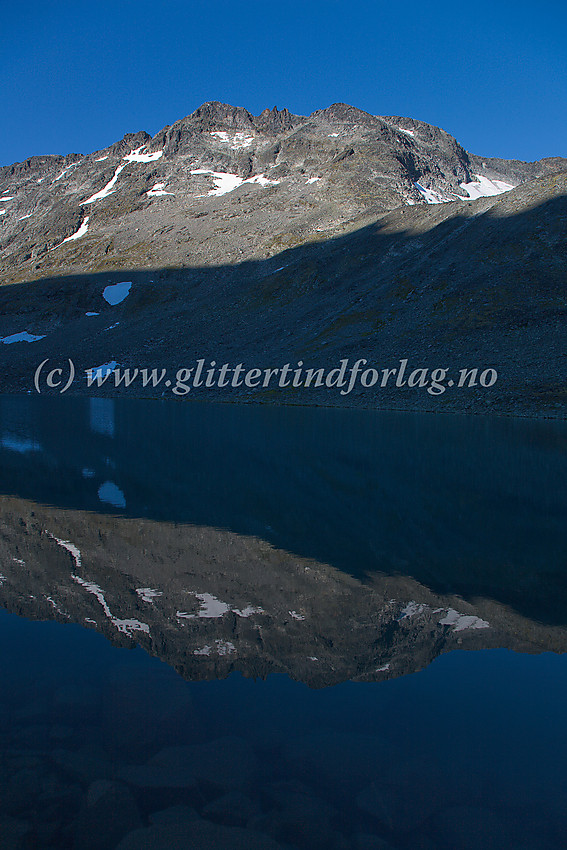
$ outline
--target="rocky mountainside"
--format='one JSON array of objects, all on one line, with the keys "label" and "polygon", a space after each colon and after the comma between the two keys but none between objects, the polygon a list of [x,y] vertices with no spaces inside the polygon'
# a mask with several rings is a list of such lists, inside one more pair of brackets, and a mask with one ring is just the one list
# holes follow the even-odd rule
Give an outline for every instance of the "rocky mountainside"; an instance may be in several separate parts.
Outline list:
[{"label": "rocky mountainside", "polygon": [[482,158],[466,152],[450,134],[426,123],[405,118],[374,116],[340,103],[303,118],[275,108],[255,117],[244,109],[215,102],[206,104],[152,138],[145,132],[127,135],[118,143],[89,155],[39,156],[0,169],[0,266],[3,282],[28,280],[54,274],[127,268],[181,267],[267,257],[312,238],[335,235],[364,218],[406,205],[424,205],[497,194],[557,170],[563,161],[554,158],[533,163]]},{"label": "rocky mountainside", "polygon": [[[565,398],[567,159],[553,158],[534,163],[481,158],[467,152],[445,131],[407,118],[374,116],[340,103],[305,117],[274,109],[255,116],[240,108],[210,102],[153,137],[138,132],[93,155],[43,156],[0,169],[1,281],[18,285],[0,288],[0,336],[5,362],[4,389],[31,390],[36,366],[45,359],[72,359],[79,371],[109,363],[124,367],[176,369],[193,365],[200,358],[266,369],[300,361],[313,368],[334,368],[342,358],[364,358],[378,369],[397,367],[407,358],[408,368],[496,369],[499,381],[489,388],[450,388],[435,397],[422,389],[386,386],[378,395],[359,386],[345,397],[336,391],[231,388],[230,399],[440,410],[489,411],[556,416],[565,414]],[[127,299],[111,305],[104,294],[108,285],[129,284]],[[163,396],[165,387],[146,386],[139,394]],[[208,389],[205,397],[228,399],[227,390]],[[101,393],[123,391],[106,385]],[[77,382],[70,392],[85,391]]]}]

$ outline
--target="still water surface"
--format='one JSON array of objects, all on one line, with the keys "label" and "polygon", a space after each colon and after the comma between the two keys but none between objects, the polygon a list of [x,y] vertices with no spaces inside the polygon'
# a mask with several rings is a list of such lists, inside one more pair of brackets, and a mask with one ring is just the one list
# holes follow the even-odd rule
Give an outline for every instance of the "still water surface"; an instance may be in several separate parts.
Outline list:
[{"label": "still water surface", "polygon": [[567,643],[567,425],[557,422],[125,400],[0,397],[0,637],[2,644],[0,710],[0,846],[19,848],[323,848],[551,848],[563,846],[567,817],[566,655]]}]

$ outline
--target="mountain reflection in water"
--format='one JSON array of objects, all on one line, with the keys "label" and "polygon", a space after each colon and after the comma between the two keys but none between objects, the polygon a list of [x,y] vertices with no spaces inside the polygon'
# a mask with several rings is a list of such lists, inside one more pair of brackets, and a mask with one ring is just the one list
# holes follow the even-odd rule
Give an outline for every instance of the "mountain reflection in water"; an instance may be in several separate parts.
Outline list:
[{"label": "mountain reflection in water", "polygon": [[566,640],[567,426],[563,423],[348,411],[82,399],[0,398],[0,603],[0,632],[5,646],[0,703],[0,832],[7,847],[110,848],[366,848],[509,847],[521,850],[560,847],[565,828],[565,658]]}]

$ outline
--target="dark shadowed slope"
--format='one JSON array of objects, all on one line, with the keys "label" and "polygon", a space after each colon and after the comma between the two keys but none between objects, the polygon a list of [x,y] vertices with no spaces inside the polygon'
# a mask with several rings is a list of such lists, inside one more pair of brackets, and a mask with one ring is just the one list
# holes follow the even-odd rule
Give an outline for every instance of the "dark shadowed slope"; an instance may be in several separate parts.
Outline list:
[{"label": "dark shadowed slope", "polygon": [[[194,366],[197,359],[256,367],[277,367],[303,360],[306,368],[333,367],[343,358],[363,358],[378,369],[397,367],[407,358],[409,368],[447,368],[455,377],[462,368],[497,369],[499,379],[492,388],[466,387],[434,395],[419,387],[356,387],[346,396],[334,388],[237,388],[200,390],[201,397],[332,405],[336,404],[439,410],[488,411],[559,416],[565,415],[567,272],[567,174],[563,172],[536,179],[500,196],[447,204],[404,206],[367,221],[365,226],[334,239],[314,240],[273,257],[230,265],[88,273],[5,287],[0,292],[0,338],[26,332],[44,339],[2,345],[5,390],[31,390],[35,367],[47,357],[59,364],[71,357],[79,371],[114,361],[124,367],[166,368],[173,379],[177,368]],[[123,281],[133,282],[128,297],[113,307],[101,297],[106,285]],[[168,394],[163,384],[142,390],[139,382],[128,389],[129,394]],[[76,381],[70,392],[85,392],[84,382]],[[108,381],[99,393],[112,392]]]}]

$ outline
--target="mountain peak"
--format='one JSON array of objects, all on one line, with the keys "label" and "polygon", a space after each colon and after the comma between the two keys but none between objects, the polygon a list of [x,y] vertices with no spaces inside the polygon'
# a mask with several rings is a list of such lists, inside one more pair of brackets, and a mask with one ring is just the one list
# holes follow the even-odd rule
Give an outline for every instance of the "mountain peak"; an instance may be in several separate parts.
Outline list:
[{"label": "mountain peak", "polygon": [[363,110],[345,103],[337,102],[324,109],[313,112],[309,118],[322,118],[332,122],[334,121],[352,123],[360,125],[365,125],[375,123],[379,119],[375,116]]},{"label": "mountain peak", "polygon": [[254,116],[243,107],[233,106],[217,101],[210,101],[203,104],[199,107],[184,120],[196,126],[203,130],[220,129],[247,130],[253,128],[254,122]]}]

